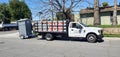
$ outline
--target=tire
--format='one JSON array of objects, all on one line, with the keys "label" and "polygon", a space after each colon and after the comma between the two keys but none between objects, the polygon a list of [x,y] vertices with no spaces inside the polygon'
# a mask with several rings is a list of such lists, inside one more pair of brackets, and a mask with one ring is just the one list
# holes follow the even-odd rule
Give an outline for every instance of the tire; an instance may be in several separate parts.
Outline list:
[{"label": "tire", "polygon": [[36,36],[38,37],[38,40],[46,39],[44,37],[44,35],[39,36],[41,35]]},{"label": "tire", "polygon": [[45,36],[45,38],[48,42],[49,41],[53,40],[53,35],[49,33],[48,32]]},{"label": "tire", "polygon": [[87,41],[91,43],[95,43],[97,40],[97,36],[94,34],[88,34],[87,37]]},{"label": "tire", "polygon": [[25,36],[22,36],[21,34],[20,39],[25,39]]}]

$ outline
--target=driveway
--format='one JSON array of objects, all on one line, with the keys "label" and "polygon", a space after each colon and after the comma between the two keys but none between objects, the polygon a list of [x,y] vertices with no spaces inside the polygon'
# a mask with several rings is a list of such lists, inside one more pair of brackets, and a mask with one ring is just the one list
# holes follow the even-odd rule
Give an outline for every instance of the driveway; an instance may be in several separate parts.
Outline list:
[{"label": "driveway", "polygon": [[28,39],[24,39],[24,40],[19,38],[18,35],[19,37],[18,31],[9,31],[7,32],[0,32],[0,57],[120,57],[120,38],[112,38],[106,37],[104,38],[104,42],[98,43],[90,43],[83,41],[73,41],[65,40],[67,41],[61,40],[48,41],[44,40],[37,40],[36,38]]}]

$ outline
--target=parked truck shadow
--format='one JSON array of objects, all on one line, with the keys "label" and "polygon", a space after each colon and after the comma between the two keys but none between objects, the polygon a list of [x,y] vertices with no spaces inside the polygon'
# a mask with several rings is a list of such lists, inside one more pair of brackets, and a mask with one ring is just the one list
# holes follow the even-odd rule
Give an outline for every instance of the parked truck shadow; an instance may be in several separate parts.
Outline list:
[{"label": "parked truck shadow", "polygon": [[[52,41],[56,40],[61,41],[72,41],[75,42],[73,41],[77,42],[75,41],[80,42],[88,42],[87,39],[83,38],[68,38],[64,37],[62,38],[54,38]],[[96,42],[100,43],[104,42],[104,40],[97,40]],[[44,39],[37,39],[40,40],[46,40]]]}]

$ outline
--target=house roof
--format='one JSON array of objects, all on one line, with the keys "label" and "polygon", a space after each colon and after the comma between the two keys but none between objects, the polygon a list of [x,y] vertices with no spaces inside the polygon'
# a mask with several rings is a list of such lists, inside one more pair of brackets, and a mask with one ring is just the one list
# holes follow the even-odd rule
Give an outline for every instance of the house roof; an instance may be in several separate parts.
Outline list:
[{"label": "house roof", "polygon": [[[99,6],[100,12],[106,12],[113,11],[114,7],[113,6],[110,6],[106,7],[100,7]],[[86,9],[82,9],[80,10],[80,14],[93,13],[94,12],[94,8],[88,8]],[[120,4],[118,7],[117,5],[117,10],[120,10]]]}]

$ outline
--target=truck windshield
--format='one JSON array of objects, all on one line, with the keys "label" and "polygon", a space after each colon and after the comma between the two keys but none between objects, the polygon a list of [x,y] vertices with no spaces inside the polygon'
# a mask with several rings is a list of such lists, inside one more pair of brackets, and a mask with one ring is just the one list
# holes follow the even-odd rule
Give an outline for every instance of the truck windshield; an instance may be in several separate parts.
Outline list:
[{"label": "truck windshield", "polygon": [[81,24],[85,27],[88,27],[86,24],[82,23],[79,24]]}]

